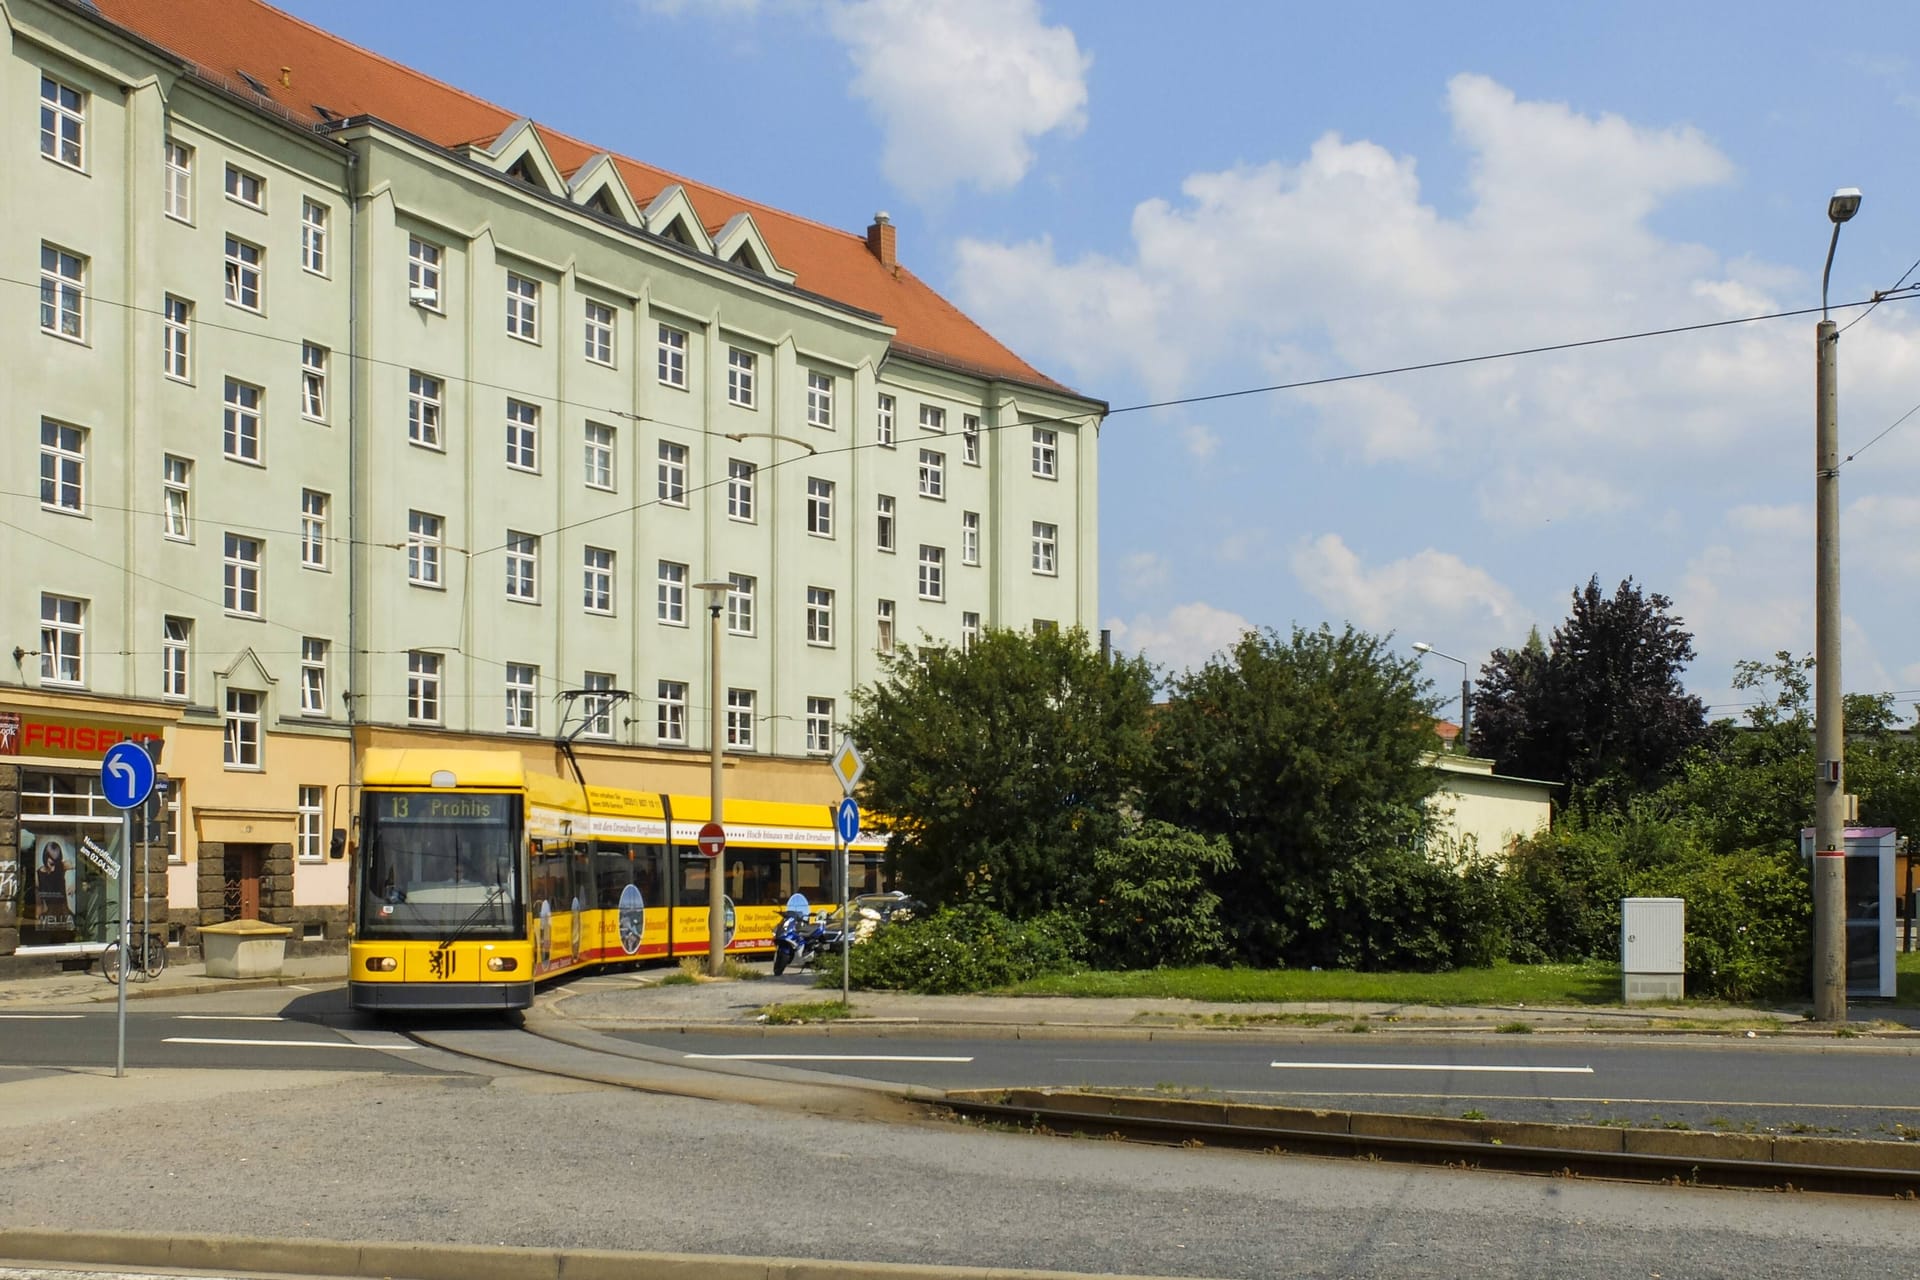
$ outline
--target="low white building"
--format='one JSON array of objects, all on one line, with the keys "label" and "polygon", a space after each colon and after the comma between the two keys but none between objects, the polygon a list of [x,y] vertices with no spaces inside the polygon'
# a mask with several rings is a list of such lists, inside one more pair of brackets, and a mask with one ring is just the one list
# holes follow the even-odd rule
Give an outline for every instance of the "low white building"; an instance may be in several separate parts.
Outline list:
[{"label": "low white building", "polygon": [[1559,784],[1494,773],[1494,760],[1435,751],[1426,762],[1440,772],[1440,787],[1427,799],[1430,812],[1438,819],[1443,845],[1458,847],[1464,856],[1503,862],[1517,842],[1550,828],[1554,795]]}]

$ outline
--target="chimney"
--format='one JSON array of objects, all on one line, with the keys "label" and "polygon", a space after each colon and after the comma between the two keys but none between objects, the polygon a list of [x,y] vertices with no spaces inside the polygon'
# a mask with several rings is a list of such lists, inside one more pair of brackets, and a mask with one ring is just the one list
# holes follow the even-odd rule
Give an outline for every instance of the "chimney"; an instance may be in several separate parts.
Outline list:
[{"label": "chimney", "polygon": [[291,88],[292,72],[292,67],[283,65],[280,69],[280,82],[284,88]]},{"label": "chimney", "polygon": [[888,212],[880,211],[875,214],[874,221],[867,230],[866,243],[868,248],[885,268],[892,270],[897,267],[896,246],[896,228],[891,224]]}]

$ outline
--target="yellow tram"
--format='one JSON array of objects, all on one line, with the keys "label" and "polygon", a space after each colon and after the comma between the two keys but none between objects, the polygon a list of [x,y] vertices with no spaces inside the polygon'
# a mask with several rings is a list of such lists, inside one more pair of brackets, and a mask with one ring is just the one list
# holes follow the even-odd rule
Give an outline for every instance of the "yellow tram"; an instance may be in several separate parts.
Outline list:
[{"label": "yellow tram", "polygon": [[[364,758],[357,847],[351,870],[350,1003],[359,1010],[382,1011],[513,1009],[530,1005],[536,982],[586,967],[708,954],[709,880],[715,861],[699,853],[695,834],[710,816],[710,800],[592,786],[527,771],[518,752],[371,750]],[[833,806],[727,799],[724,816],[728,844],[722,857],[729,952],[769,951],[782,906],[796,890],[815,902],[838,896]],[[851,893],[879,892],[884,838],[863,833],[848,852]]]}]

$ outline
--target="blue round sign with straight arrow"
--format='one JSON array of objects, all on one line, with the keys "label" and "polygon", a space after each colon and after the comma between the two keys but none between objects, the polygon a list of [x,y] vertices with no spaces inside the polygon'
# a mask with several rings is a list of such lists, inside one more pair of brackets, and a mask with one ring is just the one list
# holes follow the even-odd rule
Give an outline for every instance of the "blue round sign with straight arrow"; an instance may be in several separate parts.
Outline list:
[{"label": "blue round sign with straight arrow", "polygon": [[109,748],[103,760],[101,774],[103,791],[108,802],[116,808],[126,810],[137,808],[145,802],[154,787],[157,772],[147,751],[137,742],[123,741]]},{"label": "blue round sign with straight arrow", "polygon": [[861,828],[861,815],[856,801],[850,797],[846,797],[836,809],[835,821],[836,827],[843,843],[850,845],[857,837]]}]

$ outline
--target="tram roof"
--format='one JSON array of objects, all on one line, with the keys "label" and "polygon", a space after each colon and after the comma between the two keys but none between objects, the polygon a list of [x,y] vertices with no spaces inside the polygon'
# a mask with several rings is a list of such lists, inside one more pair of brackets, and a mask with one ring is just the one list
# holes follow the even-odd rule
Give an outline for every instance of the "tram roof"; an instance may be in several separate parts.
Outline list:
[{"label": "tram roof", "polygon": [[376,749],[365,752],[362,768],[363,785],[432,787],[436,775],[444,773],[452,776],[457,787],[491,787],[517,789],[525,786],[529,778],[519,753],[470,750]]}]

